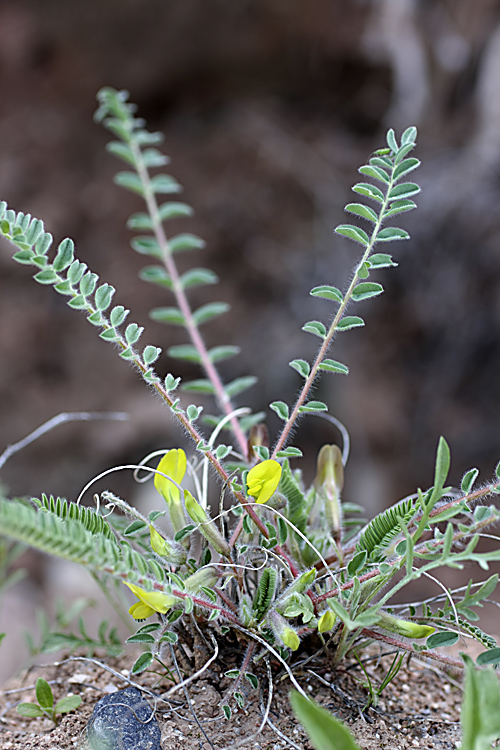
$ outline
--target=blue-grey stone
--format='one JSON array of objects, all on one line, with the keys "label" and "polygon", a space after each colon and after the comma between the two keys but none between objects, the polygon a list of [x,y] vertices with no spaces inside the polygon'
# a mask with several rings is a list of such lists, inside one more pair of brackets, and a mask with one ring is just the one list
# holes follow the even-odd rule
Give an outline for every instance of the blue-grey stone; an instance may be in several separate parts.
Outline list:
[{"label": "blue-grey stone", "polygon": [[160,740],[161,734],[157,721],[151,708],[138,689],[134,687],[129,687],[123,690],[107,695],[98,701],[89,720],[86,731],[86,749],[91,750],[161,750]]}]

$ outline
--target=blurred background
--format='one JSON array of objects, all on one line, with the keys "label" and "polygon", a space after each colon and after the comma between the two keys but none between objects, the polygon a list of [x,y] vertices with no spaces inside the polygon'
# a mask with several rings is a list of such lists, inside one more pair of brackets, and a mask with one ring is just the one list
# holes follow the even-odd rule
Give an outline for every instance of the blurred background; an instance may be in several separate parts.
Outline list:
[{"label": "blurred background", "polygon": [[[44,0],[2,0],[0,7],[0,196],[13,208],[41,217],[58,242],[67,235],[76,241],[77,256],[118,290],[114,300],[132,310],[133,319],[146,327],[144,342],[166,346],[186,340],[178,331],[147,320],[150,307],[171,304],[161,290],[136,279],[144,260],[130,249],[126,218],[141,207],[139,199],[113,185],[112,176],[121,166],[104,148],[109,135],[92,121],[96,92],[105,85],[128,89],[151,129],[165,132],[165,150],[172,157],[171,172],[184,186],[183,198],[195,208],[195,216],[174,229],[199,233],[208,243],[194,263],[214,269],[222,279],[218,288],[204,287],[194,298],[199,304],[215,299],[230,301],[233,310],[205,328],[208,344],[239,344],[244,354],[223,364],[225,379],[256,373],[260,383],[238,401],[260,411],[276,398],[292,403],[301,379],[287,364],[293,357],[312,358],[318,341],[300,328],[309,319],[328,319],[329,303],[309,297],[308,289],[325,282],[344,288],[359,254],[353,243],[334,235],[361,165],[384,141],[387,128],[419,127],[417,155],[424,163],[414,177],[422,186],[418,209],[397,222],[410,231],[411,241],[390,246],[400,267],[377,273],[387,293],[356,308],[368,325],[339,336],[333,355],[351,368],[350,376],[325,376],[315,392],[347,426],[352,442],[344,498],[367,506],[369,515],[433,481],[433,458],[440,433],[449,441],[453,461],[450,482],[458,486],[463,472],[476,465],[489,480],[500,457],[500,3],[496,0],[187,0]],[[129,421],[66,424],[10,459],[0,476],[10,495],[61,494],[73,500],[91,477],[114,465],[138,461],[151,449],[180,445],[179,433],[168,415],[135,374],[58,295],[32,281],[29,269],[11,262],[9,246],[0,245],[0,451],[61,411],[127,410]],[[14,621],[32,627],[32,607],[65,590],[64,575],[49,560],[32,560],[33,576],[5,595],[0,631]],[[304,472],[311,480],[318,447],[338,437],[324,421],[309,417],[301,423],[293,442],[305,451]],[[136,491],[129,474],[115,474],[104,486],[130,499]],[[162,356],[159,369],[192,376],[197,372]],[[2,652],[0,679],[14,668]],[[272,412],[267,422],[272,436],[280,424]]]}]

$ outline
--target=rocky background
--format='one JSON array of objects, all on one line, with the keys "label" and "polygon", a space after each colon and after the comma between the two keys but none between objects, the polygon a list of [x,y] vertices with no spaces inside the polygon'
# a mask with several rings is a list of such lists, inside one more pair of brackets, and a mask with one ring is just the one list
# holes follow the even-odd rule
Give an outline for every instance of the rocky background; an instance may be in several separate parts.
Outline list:
[{"label": "rocky background", "polygon": [[[177,228],[198,233],[208,241],[195,263],[215,269],[222,284],[199,292],[199,303],[215,299],[231,301],[232,312],[205,328],[209,344],[237,343],[244,353],[223,365],[225,379],[257,373],[260,384],[239,400],[258,410],[277,398],[292,403],[300,381],[287,362],[315,355],[316,339],[300,330],[305,320],[328,317],[328,303],[308,297],[308,290],[321,282],[345,286],[357,257],[357,247],[333,234],[357,177],[356,170],[384,140],[385,129],[419,126],[419,210],[401,218],[412,240],[392,246],[400,267],[379,273],[387,293],[357,309],[368,325],[340,336],[333,356],[351,367],[349,378],[325,376],[316,393],[349,428],[352,446],[344,498],[366,505],[370,514],[431,481],[438,435],[445,435],[453,452],[452,483],[474,465],[489,479],[500,456],[500,3],[493,0],[212,0],[3,0],[0,4],[0,196],[13,208],[41,217],[57,241],[71,235],[79,258],[118,290],[114,300],[131,309],[135,320],[146,326],[145,342],[166,346],[183,341],[178,331],[148,321],[149,308],[170,303],[160,290],[136,279],[144,260],[129,249],[125,218],[141,208],[139,199],[113,185],[112,176],[121,166],[104,149],[108,134],[92,121],[97,89],[105,85],[128,89],[151,128],[163,131],[173,173],[185,187],[183,198],[196,208],[196,216]],[[11,494],[55,493],[74,498],[90,478],[111,466],[139,461],[150,449],[179,446],[179,434],[169,417],[139,379],[62,299],[31,280],[29,270],[10,261],[10,247],[0,245],[0,451],[61,411],[127,410],[129,422],[64,425],[8,461],[1,478]],[[24,604],[49,601],[53,589],[64,590],[60,575],[36,559],[35,576],[3,610],[3,619],[32,620]],[[305,473],[312,478],[316,449],[337,437],[325,422],[312,418],[303,422],[293,441],[308,453]],[[132,498],[136,491],[128,472],[98,485]],[[160,368],[191,376],[196,374],[163,357]],[[267,423],[274,434],[280,425],[272,413]]]}]

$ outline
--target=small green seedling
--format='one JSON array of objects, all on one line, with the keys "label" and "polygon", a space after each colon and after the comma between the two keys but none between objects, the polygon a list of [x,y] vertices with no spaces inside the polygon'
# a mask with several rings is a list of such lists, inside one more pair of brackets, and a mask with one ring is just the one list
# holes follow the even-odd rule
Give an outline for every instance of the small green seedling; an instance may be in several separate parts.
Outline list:
[{"label": "small green seedling", "polygon": [[71,695],[61,698],[54,706],[54,699],[51,687],[45,679],[41,677],[37,679],[35,690],[37,703],[26,702],[20,703],[17,707],[17,712],[23,716],[30,718],[37,718],[46,717],[52,720],[56,727],[58,724],[58,715],[68,713],[78,708],[82,701],[81,696],[77,695]]}]

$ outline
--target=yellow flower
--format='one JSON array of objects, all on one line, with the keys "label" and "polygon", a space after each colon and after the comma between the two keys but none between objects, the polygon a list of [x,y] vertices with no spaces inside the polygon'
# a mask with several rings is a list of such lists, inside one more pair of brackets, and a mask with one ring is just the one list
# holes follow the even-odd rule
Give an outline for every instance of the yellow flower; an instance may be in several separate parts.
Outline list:
[{"label": "yellow flower", "polygon": [[177,597],[158,591],[147,591],[131,583],[124,582],[139,600],[130,607],[129,612],[135,620],[142,620],[148,618],[156,612],[164,614],[178,601]]},{"label": "yellow flower", "polygon": [[279,463],[275,460],[269,459],[258,464],[249,471],[247,477],[247,494],[255,498],[257,503],[264,503],[269,500],[276,490],[281,477],[282,469]]},{"label": "yellow flower", "polygon": [[[157,466],[157,470],[174,480],[177,484],[181,484],[186,472],[187,461],[185,452],[181,449],[172,449],[165,454]],[[180,504],[181,500],[181,492],[175,484],[159,473],[155,473],[154,478],[154,484],[156,489],[164,498],[167,504],[175,503]]]}]

